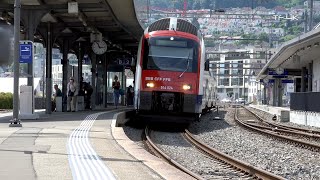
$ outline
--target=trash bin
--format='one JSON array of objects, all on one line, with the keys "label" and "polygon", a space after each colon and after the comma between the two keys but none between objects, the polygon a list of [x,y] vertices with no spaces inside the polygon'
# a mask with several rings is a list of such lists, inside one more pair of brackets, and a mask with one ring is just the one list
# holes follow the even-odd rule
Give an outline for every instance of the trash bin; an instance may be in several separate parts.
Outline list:
[{"label": "trash bin", "polygon": [[84,96],[77,96],[76,111],[83,111],[84,109]]},{"label": "trash bin", "polygon": [[[34,103],[32,86],[29,86],[24,85],[20,86],[20,94],[19,98],[20,102],[20,108],[19,119],[38,119],[39,117],[39,115],[34,113],[33,111],[34,109]],[[31,101],[31,105],[30,103]]]},{"label": "trash bin", "polygon": [[56,111],[58,112],[62,112],[62,98],[63,97],[59,96],[57,97],[56,98]]},{"label": "trash bin", "polygon": [[30,102],[33,102],[32,98],[32,92],[33,94],[32,87],[33,86],[20,86],[20,98],[19,96],[20,102],[20,114],[32,114],[33,108],[32,110],[33,104],[33,103],[30,106]]}]

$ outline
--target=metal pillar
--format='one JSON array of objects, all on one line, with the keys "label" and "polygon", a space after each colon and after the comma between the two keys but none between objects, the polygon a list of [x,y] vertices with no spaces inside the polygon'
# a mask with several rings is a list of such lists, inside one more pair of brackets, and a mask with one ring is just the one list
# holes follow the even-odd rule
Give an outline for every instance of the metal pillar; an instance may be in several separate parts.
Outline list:
[{"label": "metal pillar", "polygon": [[[35,26],[34,22],[33,18],[34,20],[34,13],[31,11],[30,11],[26,14],[28,14],[28,26],[26,36],[27,34],[26,39],[31,41],[34,42],[34,26]],[[28,77],[27,84],[28,86],[32,86],[32,89],[34,89],[33,84],[33,63],[28,63],[28,74],[32,76],[30,77]]]},{"label": "metal pillar", "polygon": [[280,107],[282,106],[282,92],[283,94],[282,89],[282,84],[281,79],[276,79],[277,93],[277,106]]},{"label": "metal pillar", "polygon": [[267,93],[266,84],[264,84],[263,91],[263,103],[264,105],[267,104]]},{"label": "metal pillar", "polygon": [[[13,124],[20,124],[19,115],[19,70],[19,53],[20,29],[20,17],[21,1],[19,0],[15,0],[14,13],[14,88],[13,107],[13,116],[12,120]],[[12,124],[8,125],[11,126]]]},{"label": "metal pillar", "polygon": [[310,64],[309,62],[308,73],[308,91],[311,92],[312,92],[312,86],[313,82],[312,84],[313,76],[313,62],[311,62]]},{"label": "metal pillar", "polygon": [[306,92],[306,82],[305,78],[306,74],[306,67],[303,67],[301,73],[301,92]]},{"label": "metal pillar", "polygon": [[104,107],[106,108],[107,106],[108,96],[107,98],[108,92],[108,83],[107,85],[108,79],[108,68],[109,62],[107,60],[107,55],[105,52],[102,56],[102,57],[104,63],[105,71],[104,76],[103,78],[106,83],[104,91],[104,101],[103,99],[104,103]]},{"label": "metal pillar", "polygon": [[46,54],[46,62],[47,60],[46,67],[46,112],[47,114],[51,114],[52,112],[51,100],[52,90],[52,41],[51,26],[51,22],[47,22],[47,44],[46,49],[47,47]]},{"label": "metal pillar", "polygon": [[79,90],[80,90],[82,86],[81,78],[82,76],[82,65],[83,55],[81,45],[81,41],[77,42],[79,43],[79,47],[78,58],[78,74]]},{"label": "metal pillar", "polygon": [[[68,76],[68,67],[69,63],[68,60],[69,44],[69,40],[64,39],[63,42],[63,62],[62,60],[63,68],[63,79],[62,86],[63,102],[65,102],[65,100],[67,93]],[[67,104],[63,103],[62,110],[64,112],[68,111],[67,110]]]},{"label": "metal pillar", "polygon": [[313,27],[313,0],[309,0],[308,5],[309,3],[309,12],[310,10],[309,14],[310,13],[308,21],[309,31],[311,31]]},{"label": "metal pillar", "polygon": [[96,75],[96,54],[92,53],[91,58],[92,63],[91,61],[92,66],[91,70],[92,74],[92,82],[91,80],[92,84],[93,92],[91,98],[91,102],[92,110],[94,110],[96,106],[96,78],[97,80]]},{"label": "metal pillar", "polygon": [[243,78],[244,92],[244,105],[246,102],[246,89],[245,85],[246,81],[245,79],[245,75],[244,74]]},{"label": "metal pillar", "polygon": [[277,87],[277,82],[275,79],[275,81],[272,88],[272,95],[273,99],[272,106],[276,106],[277,105],[276,100],[277,102],[277,95],[276,97],[277,89],[276,91]]},{"label": "metal pillar", "polygon": [[[31,41],[34,42],[34,25],[35,27],[34,20],[34,13],[31,11],[29,11],[28,16],[28,26],[26,36],[27,34],[26,39]],[[29,76],[27,78],[27,85],[32,87],[32,91],[34,91],[34,79],[33,66],[34,62],[30,63],[27,63],[27,72]],[[32,93],[32,97],[33,101],[34,101],[34,93]],[[34,108],[32,108],[32,113],[34,113]],[[33,105],[31,106],[35,107]],[[34,104],[35,102],[32,103]]]}]

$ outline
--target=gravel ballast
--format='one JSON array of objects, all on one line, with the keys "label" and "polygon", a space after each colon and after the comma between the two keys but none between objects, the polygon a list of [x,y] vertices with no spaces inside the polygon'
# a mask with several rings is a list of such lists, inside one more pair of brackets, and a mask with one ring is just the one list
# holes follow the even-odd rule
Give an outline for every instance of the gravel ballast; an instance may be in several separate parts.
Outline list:
[{"label": "gravel ballast", "polygon": [[192,124],[190,127],[190,131],[196,135],[196,137],[211,146],[223,152],[253,165],[281,176],[287,179],[320,179],[320,155],[318,152],[314,152],[280,141],[276,139],[253,132],[236,125],[233,119],[234,109],[228,109],[227,113],[220,110],[219,115],[224,114],[223,117],[226,120],[213,120],[216,115],[215,113],[208,114],[203,117],[201,122]]}]

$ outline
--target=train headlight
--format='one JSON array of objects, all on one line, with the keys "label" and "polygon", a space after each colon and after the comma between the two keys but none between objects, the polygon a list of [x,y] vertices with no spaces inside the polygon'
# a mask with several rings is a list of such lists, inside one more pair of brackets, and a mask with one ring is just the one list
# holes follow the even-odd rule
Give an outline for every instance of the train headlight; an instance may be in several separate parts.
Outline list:
[{"label": "train headlight", "polygon": [[153,88],[154,87],[154,83],[150,82],[151,83],[147,83],[146,86],[150,88]]},{"label": "train headlight", "polygon": [[189,85],[183,85],[182,89],[183,87],[183,90],[190,90],[191,88],[191,86]]}]

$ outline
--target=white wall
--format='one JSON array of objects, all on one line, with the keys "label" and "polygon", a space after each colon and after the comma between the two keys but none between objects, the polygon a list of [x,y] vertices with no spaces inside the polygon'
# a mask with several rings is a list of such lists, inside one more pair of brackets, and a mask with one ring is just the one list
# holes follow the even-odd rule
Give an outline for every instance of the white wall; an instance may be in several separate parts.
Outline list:
[{"label": "white wall", "polygon": [[[2,77],[2,79],[0,76],[0,84],[1,84],[0,88],[0,92],[9,92],[13,93],[14,78],[9,77],[11,78],[5,77],[7,78]],[[40,87],[39,81],[40,83],[40,78],[34,78],[34,89],[37,89],[38,92]],[[22,85],[27,85],[27,78],[19,78],[19,88]]]}]

